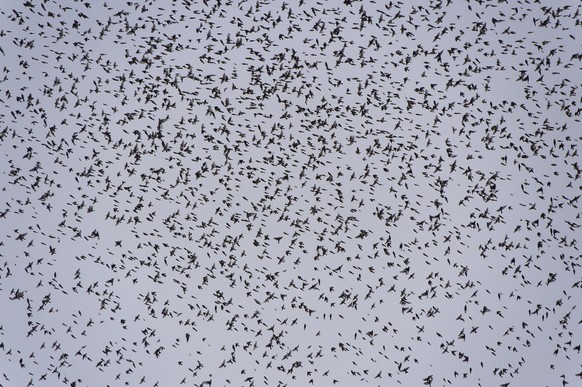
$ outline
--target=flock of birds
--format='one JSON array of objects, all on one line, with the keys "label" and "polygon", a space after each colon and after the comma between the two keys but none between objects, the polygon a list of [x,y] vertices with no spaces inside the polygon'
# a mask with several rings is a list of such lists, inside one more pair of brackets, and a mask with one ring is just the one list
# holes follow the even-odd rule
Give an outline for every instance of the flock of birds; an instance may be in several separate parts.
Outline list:
[{"label": "flock of birds", "polygon": [[580,74],[581,6],[580,2],[448,0],[414,1],[304,1],[188,0],[123,2],[31,0],[2,4],[0,28],[0,385],[5,386],[373,386],[582,386],[582,275],[580,250],[582,189]]}]

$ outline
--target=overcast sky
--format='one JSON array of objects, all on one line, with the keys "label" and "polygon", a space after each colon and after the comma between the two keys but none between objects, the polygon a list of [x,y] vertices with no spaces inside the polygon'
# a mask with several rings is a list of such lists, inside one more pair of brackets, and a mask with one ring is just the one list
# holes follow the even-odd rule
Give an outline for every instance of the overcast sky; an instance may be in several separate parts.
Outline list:
[{"label": "overcast sky", "polygon": [[580,29],[579,1],[444,1],[246,2],[206,1],[98,2],[34,1],[0,3],[0,385],[153,386],[380,386],[540,386],[581,385],[581,256],[576,238],[580,233],[581,218]]}]

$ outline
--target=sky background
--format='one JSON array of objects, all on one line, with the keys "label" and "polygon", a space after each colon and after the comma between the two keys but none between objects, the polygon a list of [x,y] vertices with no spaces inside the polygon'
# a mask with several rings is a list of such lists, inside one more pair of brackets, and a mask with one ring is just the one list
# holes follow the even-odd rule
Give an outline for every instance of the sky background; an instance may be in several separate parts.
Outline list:
[{"label": "sky background", "polygon": [[390,2],[186,2],[0,1],[0,360],[1,386],[108,385],[211,386],[424,386],[539,386],[580,385],[581,299],[580,253],[577,244],[581,221],[580,93],[580,4],[576,2],[480,2],[455,0]]}]

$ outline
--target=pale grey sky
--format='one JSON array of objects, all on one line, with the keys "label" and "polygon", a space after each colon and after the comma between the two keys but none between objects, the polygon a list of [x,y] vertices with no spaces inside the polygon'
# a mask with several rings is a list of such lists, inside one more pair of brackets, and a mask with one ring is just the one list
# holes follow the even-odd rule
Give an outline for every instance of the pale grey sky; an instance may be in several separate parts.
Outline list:
[{"label": "pale grey sky", "polygon": [[580,289],[580,166],[580,4],[576,2],[482,2],[453,0],[425,2],[188,2],[0,2],[0,165],[0,385],[153,386],[306,386],[452,386],[574,386],[582,384]]}]

